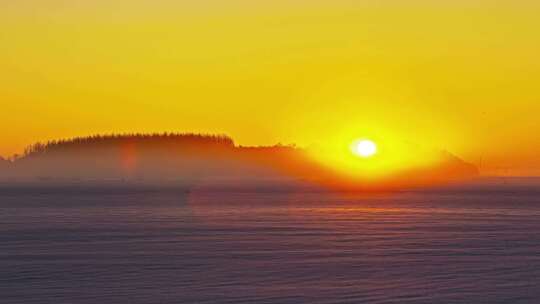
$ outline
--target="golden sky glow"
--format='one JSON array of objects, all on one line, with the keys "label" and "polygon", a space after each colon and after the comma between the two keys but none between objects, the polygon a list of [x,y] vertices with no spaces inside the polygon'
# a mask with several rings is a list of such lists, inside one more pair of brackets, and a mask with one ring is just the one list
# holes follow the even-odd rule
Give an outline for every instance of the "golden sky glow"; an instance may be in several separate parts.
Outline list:
[{"label": "golden sky glow", "polygon": [[298,0],[251,1],[95,0],[0,0],[0,155],[9,156],[32,142],[62,137],[115,132],[187,131],[228,134],[244,145],[295,143],[301,146],[326,145],[348,149],[351,140],[367,137],[383,144],[407,142],[447,150],[475,164],[482,160],[482,168],[486,173],[540,174],[540,17],[539,1],[423,0],[408,1]]}]

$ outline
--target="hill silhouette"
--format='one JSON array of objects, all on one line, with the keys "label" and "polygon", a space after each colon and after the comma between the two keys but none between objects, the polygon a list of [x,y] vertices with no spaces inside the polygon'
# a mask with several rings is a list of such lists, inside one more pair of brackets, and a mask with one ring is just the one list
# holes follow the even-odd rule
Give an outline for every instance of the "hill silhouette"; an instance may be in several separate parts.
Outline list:
[{"label": "hill silhouette", "polygon": [[304,183],[358,189],[399,185],[428,184],[445,180],[474,176],[477,172],[475,167],[448,153],[444,155],[444,161],[433,167],[404,171],[376,184],[349,179],[310,158],[306,150],[291,146],[275,145],[277,146],[245,147],[235,145],[233,139],[224,135],[208,135],[183,133],[100,135],[32,144],[23,153],[12,162],[0,162],[0,178],[5,181],[48,183],[90,182],[95,183],[133,182],[162,185],[167,184],[188,186],[209,185],[221,185],[238,186]]}]

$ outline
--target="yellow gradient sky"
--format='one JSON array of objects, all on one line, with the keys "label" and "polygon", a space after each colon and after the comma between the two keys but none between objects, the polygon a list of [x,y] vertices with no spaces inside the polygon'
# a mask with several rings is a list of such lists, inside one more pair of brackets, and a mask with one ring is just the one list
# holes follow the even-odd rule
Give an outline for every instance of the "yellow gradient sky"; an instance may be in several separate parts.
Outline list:
[{"label": "yellow gradient sky", "polygon": [[160,0],[0,0],[0,155],[6,156],[23,151],[24,146],[37,141],[98,133],[125,132],[190,131],[228,134],[244,145],[295,143],[301,146],[317,145],[357,137],[390,138],[447,150],[476,164],[482,159],[485,174],[540,174],[540,2],[531,0],[496,1],[468,0],[383,0],[379,1],[345,0],[322,1],[318,0],[208,0],[186,1]]}]

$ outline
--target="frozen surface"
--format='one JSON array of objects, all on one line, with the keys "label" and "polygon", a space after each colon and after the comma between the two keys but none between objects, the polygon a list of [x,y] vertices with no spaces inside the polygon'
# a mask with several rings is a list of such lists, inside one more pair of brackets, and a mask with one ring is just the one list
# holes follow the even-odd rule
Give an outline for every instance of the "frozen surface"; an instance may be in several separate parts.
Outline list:
[{"label": "frozen surface", "polygon": [[540,303],[540,197],[537,192],[475,192],[407,193],[363,196],[315,193],[229,192],[135,191],[65,191],[61,189],[46,191],[0,191],[0,298],[2,303],[339,303]]}]

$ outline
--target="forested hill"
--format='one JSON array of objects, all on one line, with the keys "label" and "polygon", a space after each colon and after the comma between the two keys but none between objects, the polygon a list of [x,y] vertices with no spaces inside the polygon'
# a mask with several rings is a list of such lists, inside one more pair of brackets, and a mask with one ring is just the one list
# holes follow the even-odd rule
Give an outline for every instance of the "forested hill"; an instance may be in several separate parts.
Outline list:
[{"label": "forested hill", "polygon": [[301,149],[279,145],[267,147],[244,147],[236,146],[230,137],[222,135],[211,135],[166,133],[164,134],[140,134],[97,136],[85,137],[34,144],[27,148],[24,153],[10,164],[9,169],[0,172],[0,176],[13,178],[19,180],[63,181],[70,180],[134,180],[150,182],[174,181],[191,183],[196,182],[238,181],[247,182],[282,179],[301,178],[305,175],[310,177],[317,169],[317,165],[308,160]]},{"label": "forested hill", "polygon": [[[27,148],[25,152],[11,162],[0,162],[0,181],[67,182],[71,181],[86,182],[132,181],[158,184],[165,183],[188,184],[228,184],[239,185],[297,181],[351,188],[364,187],[367,182],[360,180],[352,180],[332,168],[313,159],[306,150],[290,146],[281,145],[257,147],[238,147],[230,137],[222,135],[212,135],[165,133],[163,134],[139,134],[96,136],[84,137],[35,144]],[[431,168],[420,168],[399,173],[376,185],[407,185],[474,176],[477,172],[476,168],[449,154],[444,154],[442,163]]]}]

